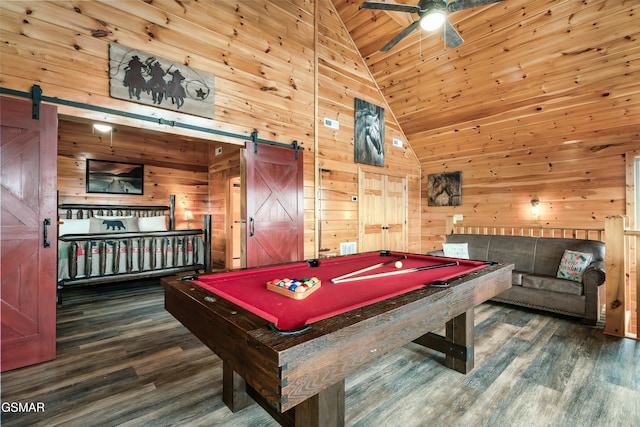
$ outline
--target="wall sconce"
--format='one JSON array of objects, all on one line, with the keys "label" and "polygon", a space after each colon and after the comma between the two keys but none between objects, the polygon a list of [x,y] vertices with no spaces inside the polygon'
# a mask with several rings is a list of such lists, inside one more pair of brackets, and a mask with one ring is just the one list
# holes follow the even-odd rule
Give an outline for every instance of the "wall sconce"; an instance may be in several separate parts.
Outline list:
[{"label": "wall sconce", "polygon": [[191,210],[186,210],[184,214],[184,220],[187,221],[188,227],[189,229],[191,225],[190,224],[193,219],[194,221],[194,216]]},{"label": "wall sconce", "polygon": [[99,124],[95,123],[97,124],[93,124],[93,127],[96,131],[104,133],[111,132],[113,131],[113,127],[109,125],[103,124]]},{"label": "wall sconce", "polygon": [[531,214],[536,217],[539,215],[540,211],[539,204],[540,204],[540,200],[536,198],[531,200]]},{"label": "wall sconce", "polygon": [[93,130],[102,133],[107,133],[107,131],[110,135],[110,148],[113,148],[113,134],[116,130],[115,128],[110,125],[106,124],[93,123]]}]

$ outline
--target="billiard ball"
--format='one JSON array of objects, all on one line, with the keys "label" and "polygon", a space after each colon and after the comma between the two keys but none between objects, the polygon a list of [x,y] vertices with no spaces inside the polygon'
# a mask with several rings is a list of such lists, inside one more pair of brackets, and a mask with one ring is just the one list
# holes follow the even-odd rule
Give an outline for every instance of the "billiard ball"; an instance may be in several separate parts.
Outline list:
[{"label": "billiard ball", "polygon": [[395,267],[399,269],[400,267],[401,269],[403,265],[401,261],[396,261],[395,263]]}]

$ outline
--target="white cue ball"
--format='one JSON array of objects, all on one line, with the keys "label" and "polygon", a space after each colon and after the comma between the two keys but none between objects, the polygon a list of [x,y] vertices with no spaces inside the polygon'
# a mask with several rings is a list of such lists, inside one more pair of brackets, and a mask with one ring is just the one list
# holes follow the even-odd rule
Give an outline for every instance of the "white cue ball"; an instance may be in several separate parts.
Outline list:
[{"label": "white cue ball", "polygon": [[401,269],[403,265],[401,261],[396,261],[395,263],[395,267],[399,269],[400,267]]}]

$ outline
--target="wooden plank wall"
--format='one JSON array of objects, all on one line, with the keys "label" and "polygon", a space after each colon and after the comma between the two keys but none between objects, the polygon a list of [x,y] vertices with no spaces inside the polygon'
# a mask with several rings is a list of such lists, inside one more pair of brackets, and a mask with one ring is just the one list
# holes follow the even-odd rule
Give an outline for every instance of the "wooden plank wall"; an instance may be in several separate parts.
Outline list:
[{"label": "wooden plank wall", "polygon": [[[119,126],[113,134],[94,132],[91,123],[59,120],[58,162],[58,192],[59,203],[78,203],[126,205],[169,205],[169,196],[173,193],[176,197],[176,228],[188,228],[188,222],[184,220],[184,212],[189,209],[195,214],[190,228],[203,228],[204,214],[208,213],[208,161],[209,144],[202,142],[181,140],[171,135]],[[93,159],[144,164],[144,188],[143,195],[126,195],[86,193],[86,159]]]},{"label": "wooden plank wall", "polygon": [[[420,229],[420,166],[386,101],[375,84],[371,75],[331,2],[321,0],[318,4],[318,32],[320,36],[317,46],[318,64],[318,112],[317,116],[318,136],[318,159],[321,170],[321,225],[322,235],[318,244],[331,253],[339,253],[339,242],[357,242],[359,222],[358,213],[358,203],[352,202],[351,196],[358,196],[358,169],[407,178],[408,251],[421,252]],[[354,163],[354,97],[385,108],[385,164],[383,168]],[[339,121],[339,131],[323,126],[324,117]],[[392,146],[393,137],[405,142],[402,148]]]},{"label": "wooden plank wall", "polygon": [[[342,241],[358,241],[358,205],[349,199],[357,193],[357,166],[353,161],[353,109],[355,96],[386,108],[386,166],[375,170],[408,176],[410,250],[420,250],[420,167],[409,146],[400,149],[389,146],[392,137],[406,140],[329,0],[245,1],[218,0],[211,2],[161,0],[133,2],[116,0],[107,2],[9,1],[0,2],[0,24],[2,67],[0,86],[28,92],[34,83],[41,86],[45,95],[248,136],[255,128],[261,138],[287,143],[297,140],[305,149],[305,257],[317,256],[317,214],[323,218],[327,230],[322,243],[335,250]],[[70,122],[61,125],[60,182],[61,202],[88,201],[84,189],[84,158],[91,157],[123,161],[139,161],[148,165],[145,194],[134,203],[163,203],[171,192],[178,193],[178,208],[195,203],[194,213],[212,212],[216,224],[221,227],[224,208],[220,194],[210,190],[221,185],[218,160],[205,148],[207,144],[244,144],[243,140],[60,105],[59,113]],[[109,97],[108,45],[110,41],[215,74],[215,116],[212,120]],[[93,120],[164,133],[164,137],[149,139],[122,132],[114,134],[114,149],[101,137],[79,128],[78,120]],[[321,195],[323,212],[317,212],[317,164],[329,171]],[[214,255],[223,260],[224,235],[214,233]],[[324,117],[339,119],[342,126],[337,133],[321,126]],[[114,203],[133,203],[133,199],[103,196]]]}]

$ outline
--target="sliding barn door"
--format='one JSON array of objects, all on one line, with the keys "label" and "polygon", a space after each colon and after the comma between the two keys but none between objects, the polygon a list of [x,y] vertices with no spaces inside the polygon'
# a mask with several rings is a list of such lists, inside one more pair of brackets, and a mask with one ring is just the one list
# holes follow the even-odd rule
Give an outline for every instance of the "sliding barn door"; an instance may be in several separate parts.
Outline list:
[{"label": "sliding barn door", "polygon": [[304,217],[303,194],[303,152],[259,143],[256,154],[253,146],[247,147],[245,169],[246,183],[246,267],[259,266],[304,259]]},{"label": "sliding barn door", "polygon": [[57,163],[57,112],[55,107],[41,104],[39,121],[32,119],[32,105],[29,101],[0,97],[1,180],[0,257],[1,264],[0,305],[1,338],[0,347],[0,370],[4,371],[41,362],[55,358],[56,320],[56,275],[57,217],[56,213]]}]

